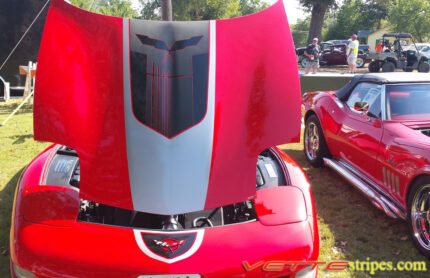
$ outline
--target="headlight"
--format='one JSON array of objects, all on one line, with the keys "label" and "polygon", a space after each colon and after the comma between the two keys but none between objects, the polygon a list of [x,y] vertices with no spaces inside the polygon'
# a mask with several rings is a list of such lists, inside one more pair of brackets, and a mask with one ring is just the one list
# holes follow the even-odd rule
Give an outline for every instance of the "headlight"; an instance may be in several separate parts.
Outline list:
[{"label": "headlight", "polygon": [[24,269],[19,267],[16,265],[12,263],[13,267],[13,271],[15,275],[16,278],[36,278],[36,276],[32,273]]}]

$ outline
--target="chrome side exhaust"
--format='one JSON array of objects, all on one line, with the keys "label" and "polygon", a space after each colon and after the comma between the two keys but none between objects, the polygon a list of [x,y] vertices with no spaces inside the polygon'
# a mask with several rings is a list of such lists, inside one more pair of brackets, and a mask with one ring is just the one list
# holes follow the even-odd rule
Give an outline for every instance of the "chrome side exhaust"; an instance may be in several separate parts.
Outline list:
[{"label": "chrome side exhaust", "polygon": [[364,194],[365,196],[369,198],[372,203],[378,208],[385,212],[389,217],[393,218],[397,218],[406,219],[406,215],[398,206],[376,191],[371,185],[360,178],[354,173],[337,161],[332,159],[324,158],[325,165],[331,168],[337,172],[348,181]]}]

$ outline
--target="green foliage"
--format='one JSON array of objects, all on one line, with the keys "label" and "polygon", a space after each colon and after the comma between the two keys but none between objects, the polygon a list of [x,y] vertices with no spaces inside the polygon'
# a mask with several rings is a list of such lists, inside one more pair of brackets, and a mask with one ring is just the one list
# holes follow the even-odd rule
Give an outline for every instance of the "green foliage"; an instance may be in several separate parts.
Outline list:
[{"label": "green foliage", "polygon": [[130,0],[110,0],[106,1],[98,0],[72,0],[71,3],[83,9],[107,15],[129,18],[134,18],[138,16],[138,12],[133,9]]},{"label": "green foliage", "polygon": [[336,8],[336,0],[299,0],[300,4],[307,10],[311,12],[311,19],[307,41],[310,43],[313,37],[321,38],[321,35],[324,23],[324,19],[327,11],[331,8]]},{"label": "green foliage", "polygon": [[305,19],[299,19],[294,25],[290,25],[291,30],[294,42],[296,48],[304,46],[308,43],[307,42],[308,33],[310,25],[310,17],[306,17]]},{"label": "green foliage", "polygon": [[227,1],[227,2],[216,0],[188,0],[190,1],[172,0],[173,18],[175,20],[206,20],[222,18],[227,18],[234,17],[240,15],[239,0]]},{"label": "green foliage", "polygon": [[101,14],[116,16],[127,18],[134,18],[138,16],[137,11],[134,10],[132,6],[130,1],[126,0],[111,0],[107,1],[102,1],[103,4],[101,4],[99,10],[98,8],[98,12],[103,13]]},{"label": "green foliage", "polygon": [[90,10],[90,9],[94,2],[94,0],[71,0],[70,2],[74,5],[81,8],[86,10]]},{"label": "green foliage", "polygon": [[[205,20],[235,17],[256,12],[268,6],[269,5],[261,0],[231,0],[227,1],[217,0],[189,0],[185,1],[181,0],[172,0],[173,19],[181,21],[196,20]],[[154,20],[155,19],[160,19],[160,10],[161,4],[160,0],[139,0],[142,5],[141,18]]]},{"label": "green foliage", "polygon": [[160,20],[161,18],[161,1],[159,0],[139,0],[142,7],[142,9],[140,13],[140,17],[141,19],[152,20]]},{"label": "green foliage", "polygon": [[327,39],[339,39],[348,38],[352,33],[356,33],[360,30],[374,29],[378,27],[383,19],[387,18],[388,14],[388,6],[376,1],[362,0],[346,0],[337,13],[336,20],[330,24],[327,34]]},{"label": "green foliage", "polygon": [[269,4],[261,1],[262,0],[240,0],[240,11],[241,15],[245,15],[254,13],[259,11],[269,6]]},{"label": "green foliage", "polygon": [[400,32],[407,32],[413,34],[419,42],[425,41],[430,39],[430,1],[416,0],[395,0],[393,4],[390,8],[389,15],[389,22],[392,27],[393,31]]}]

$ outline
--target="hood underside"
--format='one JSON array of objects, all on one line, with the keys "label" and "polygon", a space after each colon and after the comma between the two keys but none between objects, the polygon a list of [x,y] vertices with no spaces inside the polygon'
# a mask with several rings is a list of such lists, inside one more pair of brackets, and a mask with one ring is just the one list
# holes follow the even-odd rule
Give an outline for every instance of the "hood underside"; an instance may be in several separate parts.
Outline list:
[{"label": "hood underside", "polygon": [[40,49],[34,108],[34,132],[36,140],[48,141],[66,145],[76,150],[79,156],[81,173],[80,198],[126,209],[159,214],[176,214],[213,208],[253,198],[255,194],[255,166],[259,153],[270,146],[299,140],[300,122],[300,86],[294,47],[285,12],[285,4],[281,1],[257,14],[233,19],[196,22],[169,22],[132,20],[95,14],[79,9],[60,0],[52,0]]}]

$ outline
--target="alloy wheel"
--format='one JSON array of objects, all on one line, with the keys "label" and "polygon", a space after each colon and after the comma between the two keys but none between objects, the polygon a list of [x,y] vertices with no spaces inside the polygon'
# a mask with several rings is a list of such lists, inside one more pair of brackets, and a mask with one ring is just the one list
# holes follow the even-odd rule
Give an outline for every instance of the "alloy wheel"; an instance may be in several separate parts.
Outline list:
[{"label": "alloy wheel", "polygon": [[320,139],[319,138],[318,129],[315,123],[311,122],[307,125],[305,132],[305,136],[304,140],[305,144],[305,148],[306,154],[310,160],[312,160],[316,159],[318,154],[319,148],[319,143]]},{"label": "alloy wheel", "polygon": [[413,200],[411,208],[411,216],[413,232],[419,244],[426,250],[430,250],[430,184],[421,187],[416,193]]}]

